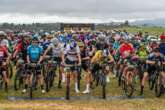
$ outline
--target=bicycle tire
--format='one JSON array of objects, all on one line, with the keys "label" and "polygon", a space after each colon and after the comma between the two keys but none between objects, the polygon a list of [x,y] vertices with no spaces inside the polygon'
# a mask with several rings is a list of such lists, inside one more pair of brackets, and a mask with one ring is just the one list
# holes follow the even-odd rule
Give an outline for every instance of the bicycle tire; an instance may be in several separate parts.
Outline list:
[{"label": "bicycle tire", "polygon": [[162,86],[161,76],[159,74],[156,78],[155,87],[155,93],[156,97],[160,97],[162,93],[163,85]]},{"label": "bicycle tire", "polygon": [[68,73],[67,77],[66,90],[66,100],[70,100],[70,75]]},{"label": "bicycle tire", "polygon": [[33,89],[32,84],[29,89],[29,96],[31,100],[33,97]]},{"label": "bicycle tire", "polygon": [[46,92],[49,92],[50,88],[50,81],[48,77],[47,77],[45,82],[46,84]]},{"label": "bicycle tire", "polygon": [[131,98],[134,92],[134,88],[132,84],[127,84],[129,85],[125,85],[125,90],[124,88],[125,92],[125,95],[129,98]]},{"label": "bicycle tire", "polygon": [[102,87],[102,98],[105,99],[106,99],[106,84],[103,84]]}]

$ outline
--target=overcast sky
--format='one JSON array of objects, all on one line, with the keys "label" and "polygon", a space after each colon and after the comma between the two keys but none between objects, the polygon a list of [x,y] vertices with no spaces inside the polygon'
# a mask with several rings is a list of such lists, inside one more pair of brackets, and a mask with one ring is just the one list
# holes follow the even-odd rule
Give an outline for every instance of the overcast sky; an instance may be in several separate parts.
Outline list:
[{"label": "overcast sky", "polygon": [[0,22],[7,22],[22,23],[43,22],[108,22],[112,20],[115,21],[122,21],[127,19],[131,21],[138,20],[146,19],[150,19],[165,18],[165,0],[0,0]]}]

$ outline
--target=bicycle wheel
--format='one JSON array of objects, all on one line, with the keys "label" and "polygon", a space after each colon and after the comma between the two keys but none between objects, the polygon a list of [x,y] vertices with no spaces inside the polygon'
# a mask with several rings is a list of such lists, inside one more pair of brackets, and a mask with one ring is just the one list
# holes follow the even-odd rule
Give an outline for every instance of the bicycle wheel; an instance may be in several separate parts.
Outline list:
[{"label": "bicycle wheel", "polygon": [[29,96],[31,100],[33,97],[33,89],[32,84],[29,89]]},{"label": "bicycle wheel", "polygon": [[99,83],[102,87],[102,98],[105,99],[106,99],[106,75],[104,73],[100,73],[99,76]]},{"label": "bicycle wheel", "polygon": [[80,91],[80,88],[81,76],[79,73],[77,77],[79,78],[77,78],[78,80],[78,88]]},{"label": "bicycle wheel", "polygon": [[69,100],[70,98],[70,74],[67,74],[66,89],[66,99]]},{"label": "bicycle wheel", "polygon": [[118,86],[121,86],[121,82],[122,74],[120,73],[118,73],[119,77],[118,75]]},{"label": "bicycle wheel", "polygon": [[3,87],[3,77],[4,76],[0,75],[0,89],[4,88]]},{"label": "bicycle wheel", "polygon": [[36,73],[36,72],[32,74],[32,78],[31,81],[32,79],[31,84],[29,88],[29,94],[31,100],[33,97],[33,90],[36,89],[37,80]]},{"label": "bicycle wheel", "polygon": [[154,81],[151,79],[149,79],[149,86],[150,90],[153,90],[155,82],[156,81]]},{"label": "bicycle wheel", "polygon": [[122,90],[125,90],[125,85],[126,87],[125,83],[126,85],[125,80],[125,78],[123,77],[122,76],[121,83]]},{"label": "bicycle wheel", "polygon": [[106,85],[105,83],[102,87],[102,93],[103,99],[106,99]]},{"label": "bicycle wheel", "polygon": [[132,75],[128,82],[125,78],[124,82],[125,80],[124,84],[125,82],[124,92],[125,90],[125,95],[129,98],[131,98],[134,92],[135,88],[135,80],[133,76]]},{"label": "bicycle wheel", "polygon": [[132,84],[128,84],[128,86],[126,83],[125,87],[124,91],[125,89],[125,95],[129,98],[131,98],[134,92],[134,88]]},{"label": "bicycle wheel", "polygon": [[161,79],[162,81],[162,79],[160,75],[159,74],[156,78],[155,85],[155,93],[156,97],[160,97],[162,93],[163,89],[163,85]]},{"label": "bicycle wheel", "polygon": [[19,79],[20,79],[18,75],[16,74],[15,78],[14,79],[14,90],[16,90],[17,91],[19,87],[20,83],[19,85],[20,81]]},{"label": "bicycle wheel", "polygon": [[106,76],[104,74],[104,78],[102,84],[102,95],[103,99],[106,99]]},{"label": "bicycle wheel", "polygon": [[99,72],[96,72],[95,76],[96,80],[95,79],[96,83],[96,86],[99,86],[100,79],[99,74]]},{"label": "bicycle wheel", "polygon": [[151,73],[153,74],[149,77],[149,86],[150,90],[153,90],[156,79],[156,77],[157,77],[155,73]]},{"label": "bicycle wheel", "polygon": [[47,75],[45,83],[46,85],[46,92],[49,92],[50,88],[50,77],[48,76]]},{"label": "bicycle wheel", "polygon": [[56,73],[56,69],[52,71],[51,70],[50,83],[50,88],[54,86],[53,85],[55,81]]}]

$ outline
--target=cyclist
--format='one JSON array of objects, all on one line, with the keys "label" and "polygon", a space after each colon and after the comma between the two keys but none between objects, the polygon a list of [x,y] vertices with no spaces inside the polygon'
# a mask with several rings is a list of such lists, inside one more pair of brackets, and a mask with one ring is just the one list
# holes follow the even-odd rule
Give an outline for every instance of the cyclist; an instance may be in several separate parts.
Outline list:
[{"label": "cyclist", "polygon": [[[27,62],[28,64],[33,63],[37,63],[37,65],[41,65],[39,64],[41,63],[43,58],[42,57],[43,50],[42,47],[39,46],[39,41],[37,37],[33,37],[32,39],[32,43],[27,49]],[[42,93],[46,93],[45,92],[43,84],[43,78],[41,74],[41,66],[37,66],[37,75],[39,82],[39,83],[41,87]],[[30,82],[31,74],[29,71],[27,77],[25,87],[25,89],[21,92],[25,93],[29,83],[32,83]],[[31,67],[28,67],[28,69],[31,69]]]},{"label": "cyclist", "polygon": [[[114,61],[114,60],[111,54],[105,50],[104,51],[104,47],[102,43],[104,42],[99,42],[101,43],[98,43],[96,47],[97,47],[97,50],[94,56],[92,57],[91,62],[92,64],[99,65],[103,62],[105,61],[109,64],[113,63]],[[110,81],[109,78],[109,77],[107,73],[106,80],[108,83]],[[98,67],[98,66],[94,66],[96,72],[99,68]]]},{"label": "cyclist", "polygon": [[[54,38],[50,41],[52,42],[46,50],[44,54],[44,58],[46,56],[48,52],[51,52],[51,55],[53,59],[53,61],[57,62],[59,64],[59,68],[61,63],[62,59],[61,61],[62,51],[62,46],[60,42],[57,38]],[[58,87],[61,88],[61,83],[62,77],[63,76],[63,81],[64,83],[65,81],[65,76],[64,75],[62,75],[62,74],[60,70],[59,77],[59,82]]]},{"label": "cyclist", "polygon": [[[158,48],[154,49],[152,53],[148,55],[147,61],[146,62],[147,66],[146,67],[146,71],[144,73],[141,86],[141,90],[140,94],[142,95],[143,94],[143,90],[144,88],[145,82],[149,74],[153,73],[153,71],[157,69],[155,65],[156,61],[159,61],[164,64],[163,65],[165,64],[165,58],[160,52]],[[163,71],[159,74],[161,74],[164,80],[165,80],[165,72]]]},{"label": "cyclist", "polygon": [[74,73],[72,75],[74,76],[75,86],[75,92],[78,93],[79,93],[78,84],[78,78],[77,80],[78,74],[76,66],[75,68],[76,63],[77,65],[81,65],[81,61],[80,50],[76,42],[72,39],[69,44],[66,44],[65,49],[65,51],[63,51],[62,56],[62,64],[67,65],[72,65],[74,66],[70,68],[70,73]]},{"label": "cyclist", "polygon": [[126,65],[124,65],[124,60],[130,57],[127,57],[134,52],[134,49],[132,44],[127,41],[126,41],[123,39],[121,39],[120,43],[121,41],[121,44],[119,50],[119,52],[121,56],[120,55],[120,60],[118,62],[119,66],[119,70],[120,76],[121,76],[124,69]]},{"label": "cyclist", "polygon": [[147,48],[146,50],[144,43],[143,45],[142,43],[137,51],[137,56],[138,54],[139,58],[143,59],[147,58],[148,54]]},{"label": "cyclist", "polygon": [[165,55],[165,40],[161,40],[161,41],[159,45],[160,53],[163,53],[161,54]]},{"label": "cyclist", "polygon": [[[19,37],[21,38],[16,46],[13,54],[13,58],[21,59],[23,59],[26,64],[27,60],[26,58],[28,57],[26,57],[27,55],[27,48],[30,44],[30,35],[29,35],[26,33],[22,34],[21,33]],[[18,55],[18,58],[17,57]]]},{"label": "cyclist", "polygon": [[86,89],[82,92],[85,94],[90,93],[90,84],[92,79],[92,75],[89,67],[90,59],[89,52],[85,46],[83,42],[79,42],[78,44],[80,48],[81,54],[82,65],[81,66],[83,70],[84,70],[86,74],[85,75],[86,85]]},{"label": "cyclist", "polygon": [[53,38],[52,35],[46,35],[46,39],[42,44],[43,49],[44,51],[48,48],[51,43],[51,39]]},{"label": "cyclist", "polygon": [[9,81],[7,71],[7,65],[9,64],[10,56],[10,55],[7,48],[5,48],[7,47],[2,44],[3,37],[4,39],[5,33],[4,32],[0,32],[0,66],[1,70],[0,68],[0,73],[3,77],[3,79],[5,83],[5,90],[7,90],[8,85]]}]

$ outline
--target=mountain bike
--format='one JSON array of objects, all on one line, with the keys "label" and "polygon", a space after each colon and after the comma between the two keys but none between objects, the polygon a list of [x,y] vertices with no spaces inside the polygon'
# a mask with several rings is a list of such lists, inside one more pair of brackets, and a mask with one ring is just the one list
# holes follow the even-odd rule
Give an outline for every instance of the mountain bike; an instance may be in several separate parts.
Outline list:
[{"label": "mountain bike", "polygon": [[29,96],[31,100],[33,97],[33,92],[36,88],[37,84],[37,69],[41,67],[41,64],[32,63],[27,65],[31,68],[30,69],[29,71],[31,76],[30,77],[29,91]]},{"label": "mountain bike", "polygon": [[46,90],[48,93],[49,91],[53,85],[56,74],[57,66],[60,64],[57,62],[52,60],[48,62],[46,68],[47,72],[46,70],[45,78]]},{"label": "mountain bike", "polygon": [[21,58],[19,61],[18,59],[18,63],[19,63],[17,68],[16,71],[15,77],[14,80],[14,89],[17,90],[21,88],[21,86],[25,85],[24,84],[24,80],[26,76],[25,72],[26,72],[25,68],[26,70],[24,62]]}]

